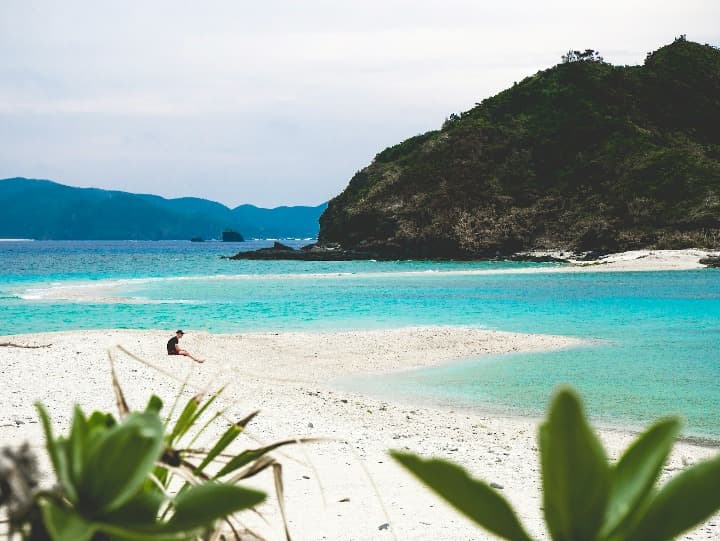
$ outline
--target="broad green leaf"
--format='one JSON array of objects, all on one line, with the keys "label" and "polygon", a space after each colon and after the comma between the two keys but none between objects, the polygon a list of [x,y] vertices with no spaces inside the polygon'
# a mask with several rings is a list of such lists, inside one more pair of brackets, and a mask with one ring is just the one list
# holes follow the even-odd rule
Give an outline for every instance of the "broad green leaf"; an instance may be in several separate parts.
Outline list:
[{"label": "broad green leaf", "polygon": [[86,541],[90,540],[97,529],[93,523],[87,521],[75,511],[64,508],[49,500],[42,500],[40,503],[44,524],[53,541]]},{"label": "broad green leaf", "polygon": [[[152,498],[163,498],[158,492],[149,498],[144,492],[139,500],[135,498],[120,509],[100,518],[98,524],[99,531],[112,535],[113,539],[132,541],[181,541],[199,538],[217,518],[222,518],[246,507],[248,503],[253,506],[265,497],[261,493],[259,497],[237,503],[237,491],[211,494],[205,502],[201,501],[203,494],[188,495],[189,499],[185,501],[185,494],[197,487],[185,487],[176,498],[176,502],[181,502],[181,512],[186,520],[182,520],[175,509],[175,519],[167,522],[152,522],[148,520],[151,516],[157,517],[160,503]],[[204,505],[215,506],[212,514],[202,509]],[[214,497],[229,497],[228,501],[218,502]],[[231,511],[225,514],[220,506],[231,507]],[[203,515],[200,519],[193,520],[194,513]],[[249,492],[245,489],[240,489],[244,494]]]},{"label": "broad green leaf", "polygon": [[214,477],[216,479],[228,474],[248,464],[279,447],[290,444],[294,444],[298,440],[284,440],[261,448],[245,451],[236,456],[227,463]]},{"label": "broad green leaf", "polygon": [[149,400],[147,405],[145,411],[154,413],[159,414],[163,406],[163,402],[158,396],[153,394]]},{"label": "broad green leaf", "polygon": [[77,492],[75,486],[70,479],[68,459],[65,446],[60,442],[56,441],[53,436],[51,421],[47,412],[43,405],[38,402],[36,406],[43,428],[46,440],[46,447],[48,451],[54,471],[59,482],[69,499],[74,502],[77,498]]},{"label": "broad green leaf", "polygon": [[108,430],[117,425],[117,422],[111,414],[107,414],[96,411],[92,413],[87,422],[87,434],[85,444],[84,456],[86,457],[93,453]]},{"label": "broad green leaf", "polygon": [[666,484],[649,503],[630,534],[625,538],[634,541],[663,541],[673,539],[685,531],[702,522],[720,509],[720,455],[712,459],[698,464],[677,475]]},{"label": "broad green leaf", "polygon": [[69,475],[75,485],[77,485],[82,476],[82,471],[84,464],[85,454],[87,450],[86,444],[88,435],[88,423],[80,407],[76,405],[74,409],[70,435],[68,443]]},{"label": "broad green leaf", "polygon": [[513,541],[527,541],[531,539],[524,530],[511,507],[504,498],[486,484],[469,476],[467,472],[457,465],[438,459],[424,460],[412,454],[395,451],[390,451],[391,456],[459,511],[484,528],[498,536]]},{"label": "broad green leaf", "polygon": [[78,504],[85,513],[108,512],[121,506],[136,493],[152,470],[163,449],[163,426],[159,417],[153,413],[132,413],[122,423],[108,430],[102,436],[99,442],[90,452],[84,469],[82,483],[78,486],[79,500]]},{"label": "broad green leaf", "polygon": [[193,529],[199,527],[210,527],[217,520],[223,518],[241,510],[252,507],[262,502],[266,497],[265,493],[235,485],[212,482],[206,482],[201,484],[192,486],[178,495],[175,501],[175,513],[167,525],[166,530]]},{"label": "broad green leaf", "polygon": [[160,507],[165,500],[165,496],[156,489],[149,489],[139,493],[129,501],[120,507],[108,513],[99,516],[97,520],[103,523],[115,524],[126,527],[132,527],[145,526],[153,524],[157,521]]},{"label": "broad green leaf", "polygon": [[126,525],[114,524],[99,524],[99,531],[110,536],[113,541],[194,541],[200,537],[204,532],[205,528],[188,529],[174,530],[169,528],[164,524],[152,526],[134,527]]},{"label": "broad green leaf", "polygon": [[224,450],[242,433],[243,429],[240,425],[232,424],[220,438],[197,467],[194,473],[199,473],[219,455]]},{"label": "broad green leaf", "polygon": [[87,421],[88,429],[89,432],[100,429],[106,429],[116,425],[118,423],[115,419],[111,414],[98,411],[94,411],[90,416]]},{"label": "broad green leaf", "polygon": [[610,474],[604,450],[585,419],[579,400],[573,392],[562,388],[553,399],[548,418],[540,427],[539,438],[543,484],[544,510],[547,524],[554,541],[592,540],[596,538],[604,517],[610,488]]},{"label": "broad green leaf", "polygon": [[139,526],[130,524],[102,523],[98,523],[98,532],[108,535],[114,541],[195,541],[205,532],[205,528],[185,529],[176,529],[170,528],[167,524],[159,523],[152,526]]},{"label": "broad green leaf", "polygon": [[611,490],[606,516],[600,538],[606,538],[627,523],[649,495],[668,457],[681,426],[678,418],[667,418],[656,423],[633,442],[611,471]]}]

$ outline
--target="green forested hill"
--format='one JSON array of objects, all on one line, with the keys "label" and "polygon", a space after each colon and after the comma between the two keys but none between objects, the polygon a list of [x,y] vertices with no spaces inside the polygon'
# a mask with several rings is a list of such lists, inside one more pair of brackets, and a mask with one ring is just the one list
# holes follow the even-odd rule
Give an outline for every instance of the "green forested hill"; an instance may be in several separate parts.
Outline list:
[{"label": "green forested hill", "polygon": [[220,237],[223,230],[229,227],[238,230],[247,238],[316,237],[318,229],[318,217],[326,206],[309,207],[303,206],[266,209],[245,205],[231,209],[219,203],[197,198],[166,199],[158,196],[88,188],[75,188],[50,181],[14,178],[0,180],[0,238],[112,240],[144,240],[187,239],[198,236],[208,239]]},{"label": "green forested hill", "polygon": [[321,217],[320,242],[339,243],[348,248],[409,257],[482,257],[531,249],[601,250],[605,251],[652,247],[717,246],[720,242],[720,49],[680,39],[648,55],[643,66],[611,66],[592,54],[571,55],[570,61],[540,72],[459,115],[451,115],[440,130],[413,137],[378,154],[372,164],[357,173]]}]

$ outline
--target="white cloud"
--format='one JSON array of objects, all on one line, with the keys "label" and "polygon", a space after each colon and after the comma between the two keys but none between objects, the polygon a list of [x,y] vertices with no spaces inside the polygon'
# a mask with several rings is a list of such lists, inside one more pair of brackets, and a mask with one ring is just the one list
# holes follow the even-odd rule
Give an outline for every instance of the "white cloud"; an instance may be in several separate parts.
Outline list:
[{"label": "white cloud", "polygon": [[[90,1],[44,2],[5,0],[0,9],[0,175],[53,176],[69,183],[162,192],[167,186],[159,178],[183,178],[184,195],[212,196],[227,203],[252,202],[267,204],[323,201],[339,192],[352,174],[385,145],[439,125],[446,114],[460,110],[557,61],[566,49],[591,47],[600,50],[608,61],[621,64],[641,62],[645,54],[685,32],[693,40],[719,43],[720,4],[714,0],[689,0],[682,3],[618,0],[584,6],[568,1],[520,1],[488,2],[465,0],[272,1],[260,3],[233,0],[204,2],[153,1],[101,2]],[[267,179],[275,180],[272,191],[266,189]]]}]

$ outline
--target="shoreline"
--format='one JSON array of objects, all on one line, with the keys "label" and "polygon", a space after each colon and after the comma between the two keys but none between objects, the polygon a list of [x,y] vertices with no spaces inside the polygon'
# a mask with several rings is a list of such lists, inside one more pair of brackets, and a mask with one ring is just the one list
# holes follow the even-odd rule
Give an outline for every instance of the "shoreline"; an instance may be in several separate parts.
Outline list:
[{"label": "shoreline", "polygon": [[[544,420],[544,412],[525,413],[503,407],[494,408],[487,404],[460,404],[444,403],[439,399],[424,399],[418,395],[403,395],[399,397],[391,397],[386,394],[368,392],[362,389],[354,389],[341,380],[339,389],[380,400],[390,401],[409,407],[436,409],[448,413],[460,413],[473,416],[492,417],[514,421],[526,421],[539,424]],[[636,437],[646,429],[651,423],[649,422],[645,425],[622,426],[622,419],[598,419],[589,414],[591,424],[597,432],[615,433],[627,438]],[[720,435],[713,437],[694,434],[686,435],[681,432],[675,441],[712,450],[720,449]],[[398,372],[411,372],[416,369],[403,369]],[[658,416],[653,422],[662,417]]]},{"label": "shoreline", "polygon": [[[189,330],[182,343],[184,348],[209,359],[203,366],[184,358],[168,358],[164,351],[169,332],[128,330],[72,331],[0,337],[0,341],[38,345],[52,342],[51,348],[33,349],[1,348],[3,385],[0,389],[0,440],[13,446],[29,439],[42,457],[42,436],[32,403],[38,398],[47,404],[57,433],[67,430],[73,403],[78,402],[87,410],[115,411],[106,347],[120,343],[133,353],[165,370],[168,376],[135,361],[115,350],[116,370],[131,407],[142,408],[152,392],[161,395],[168,407],[188,371],[194,388],[230,386],[222,398],[231,418],[241,418],[258,408],[262,411],[250,426],[248,447],[291,437],[317,437],[329,439],[319,444],[285,447],[278,455],[284,467],[286,503],[291,532],[296,539],[438,539],[491,539],[399,468],[386,454],[389,449],[411,450],[425,456],[440,456],[457,462],[481,479],[503,485],[502,493],[517,509],[530,534],[545,540],[535,437],[538,419],[442,408],[341,389],[334,385],[335,377],[365,374],[381,376],[384,370],[408,370],[474,356],[570,347],[585,341],[566,337],[518,334],[459,327],[416,327],[400,329],[353,332],[273,332],[220,335]],[[718,450],[679,440],[662,475],[663,480],[690,464],[716,454]],[[278,508],[271,497],[260,509],[270,524],[250,515],[246,523],[270,539],[281,539]],[[597,430],[613,460],[627,446],[633,435],[602,428]],[[720,536],[717,516],[683,539],[705,539]],[[251,483],[273,495],[270,474]],[[393,532],[378,528],[388,522]]]},{"label": "shoreline", "polygon": [[556,249],[523,251],[492,257],[428,257],[414,258],[401,252],[395,253],[376,252],[342,248],[338,245],[320,245],[316,243],[298,248],[291,247],[276,241],[273,246],[254,250],[242,251],[220,258],[230,260],[330,262],[353,261],[373,261],[384,262],[407,261],[432,263],[518,262],[552,263],[567,264],[573,267],[593,267],[605,265],[620,270],[681,270],[711,266],[699,261],[706,258],[717,259],[720,255],[720,251],[695,248],[673,249],[652,249],[648,248],[611,253],[584,252],[580,253]]},{"label": "shoreline", "polygon": [[[719,256],[717,251],[697,249],[661,250],[644,249],[607,254],[591,260],[587,260],[568,258],[567,262],[576,268],[600,271],[604,270],[627,271],[658,271],[704,269],[709,267],[699,261],[706,258]],[[544,256],[559,257],[558,252],[532,252],[532,256]]]}]

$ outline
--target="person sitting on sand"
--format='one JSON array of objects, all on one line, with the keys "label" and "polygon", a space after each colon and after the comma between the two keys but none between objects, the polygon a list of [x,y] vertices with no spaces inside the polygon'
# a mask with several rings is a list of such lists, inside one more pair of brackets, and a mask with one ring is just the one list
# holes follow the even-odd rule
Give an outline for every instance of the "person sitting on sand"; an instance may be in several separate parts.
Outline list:
[{"label": "person sitting on sand", "polygon": [[167,344],[167,349],[168,355],[181,355],[186,356],[199,363],[204,363],[205,361],[203,359],[199,359],[190,354],[189,352],[179,347],[179,340],[185,333],[181,330],[177,330],[176,335],[169,340]]}]

